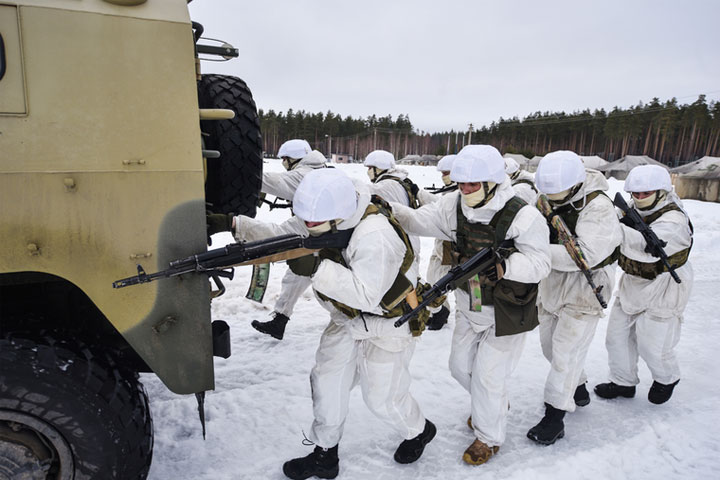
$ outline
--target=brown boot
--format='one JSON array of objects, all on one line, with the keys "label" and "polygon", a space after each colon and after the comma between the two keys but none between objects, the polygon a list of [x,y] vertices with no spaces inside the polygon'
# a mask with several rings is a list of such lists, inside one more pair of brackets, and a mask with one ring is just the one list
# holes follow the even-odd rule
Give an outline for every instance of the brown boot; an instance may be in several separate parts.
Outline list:
[{"label": "brown boot", "polygon": [[500,446],[495,446],[491,447],[477,439],[466,449],[463,455],[463,460],[470,465],[480,465],[486,463],[490,458],[492,456],[498,452]]}]

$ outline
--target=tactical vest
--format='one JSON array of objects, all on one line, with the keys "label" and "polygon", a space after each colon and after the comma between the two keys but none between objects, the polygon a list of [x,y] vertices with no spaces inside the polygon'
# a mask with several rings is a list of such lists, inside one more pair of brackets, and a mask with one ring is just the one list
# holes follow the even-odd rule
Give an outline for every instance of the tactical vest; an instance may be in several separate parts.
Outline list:
[{"label": "tactical vest", "polygon": [[[534,329],[538,324],[538,313],[536,303],[538,291],[538,283],[522,283],[502,278],[494,285],[485,285],[481,286],[482,305],[494,305],[496,337],[522,333]],[[462,198],[458,197],[456,213],[457,219],[456,242],[453,242],[454,266],[467,260],[480,250],[489,247],[495,248],[504,241],[508,230],[519,210],[528,204],[517,196],[509,200],[501,210],[496,213],[488,224],[470,223],[462,212]],[[459,287],[467,292],[467,284]]]},{"label": "tactical vest", "polygon": [[[580,212],[593,200],[600,195],[610,198],[602,191],[594,191],[589,193],[585,196],[584,205],[582,199],[562,206],[553,210],[553,214],[559,215],[565,223],[573,236],[576,236],[576,227]],[[619,245],[611,254],[596,265],[591,266],[591,270],[597,270],[609,265],[618,260],[620,253]],[[553,226],[550,227],[551,235],[550,242],[554,244],[562,244],[562,242],[555,233]]]},{"label": "tactical vest", "polygon": [[393,180],[399,183],[403,188],[406,192],[409,202],[409,207],[415,209],[419,208],[420,204],[418,198],[419,187],[415,184],[407,177],[402,179],[392,175],[386,174],[379,177],[378,181],[382,181],[388,179]]},{"label": "tactical vest", "polygon": [[[405,311],[406,307],[405,296],[415,288],[405,275],[412,265],[414,258],[414,252],[408,236],[392,214],[389,204],[377,195],[373,195],[370,203],[362,216],[361,221],[370,215],[379,214],[385,216],[405,245],[406,249],[402,264],[393,284],[383,297],[380,303],[383,312],[382,316],[388,318],[401,316]],[[319,298],[330,303],[349,318],[354,318],[364,313],[360,310],[346,305],[319,292],[316,292]],[[342,255],[342,250],[335,248],[323,248],[318,253],[319,260],[328,259],[347,267],[347,263]],[[289,266],[293,272],[299,275],[309,276],[310,272],[298,267],[297,263],[288,262]],[[305,260],[309,257],[301,257]]]},{"label": "tactical vest", "polygon": [[[620,254],[619,265],[624,272],[649,280],[653,280],[660,274],[668,271],[667,267],[660,260],[648,263],[637,261]],[[687,262],[693,242],[691,237],[691,246],[673,254],[668,257],[668,262],[672,267],[676,269],[682,266]],[[647,225],[650,225],[664,214],[670,211],[679,211],[685,215],[681,208],[672,201],[654,213],[642,218]],[[688,222],[692,233],[694,233],[694,228],[688,217]]]}]

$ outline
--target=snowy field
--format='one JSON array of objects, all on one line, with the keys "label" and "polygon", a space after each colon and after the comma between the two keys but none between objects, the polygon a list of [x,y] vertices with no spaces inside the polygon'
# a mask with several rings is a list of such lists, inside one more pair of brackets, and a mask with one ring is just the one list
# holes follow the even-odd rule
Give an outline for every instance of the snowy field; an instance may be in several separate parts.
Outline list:
[{"label": "snowy field", "polygon": [[[565,437],[550,447],[540,446],[526,438],[526,433],[543,415],[543,386],[549,366],[541,352],[537,328],[531,334],[509,387],[511,408],[506,442],[488,464],[473,467],[463,463],[461,455],[474,438],[466,423],[470,410],[469,395],[450,375],[447,364],[454,320],[438,332],[425,332],[418,341],[411,367],[413,382],[410,388],[427,418],[436,423],[439,432],[416,464],[398,465],[391,456],[402,439],[367,411],[358,388],[354,389],[343,439],[339,445],[340,479],[556,479],[720,479],[720,441],[717,431],[720,420],[720,376],[715,355],[720,345],[720,327],[714,323],[720,318],[720,257],[720,204],[688,200],[683,203],[695,226],[695,242],[691,256],[696,279],[686,314],[678,350],[683,377],[669,403],[658,406],[647,402],[647,393],[652,381],[646,366],[640,362],[640,382],[635,399],[601,400],[591,392],[591,404],[565,417]],[[282,342],[261,334],[250,326],[251,319],[269,320],[286,266],[274,263],[263,305],[245,299],[251,267],[237,268],[235,280],[226,283],[227,293],[213,302],[213,318],[227,320],[232,330],[232,355],[228,360],[216,358],[216,390],[206,397],[207,440],[203,441],[194,396],[173,395],[154,375],[144,375],[142,379],[149,393],[155,428],[155,446],[150,480],[186,479],[283,479],[282,462],[311,452],[301,442],[313,419],[309,376],[319,338],[329,318],[308,290],[298,303]],[[607,381],[607,356],[604,344],[607,317],[600,322],[586,362],[589,391],[595,384]],[[435,167],[407,167],[413,180],[422,187],[442,183]],[[264,206],[257,217],[277,222],[289,217],[287,210],[269,210]],[[362,165],[340,165],[350,176],[368,181]],[[433,240],[425,238],[422,242],[421,272],[425,272]],[[213,248],[233,241],[230,234],[215,235]],[[279,160],[268,160],[266,171],[281,171]],[[611,198],[623,183],[611,179]]]}]

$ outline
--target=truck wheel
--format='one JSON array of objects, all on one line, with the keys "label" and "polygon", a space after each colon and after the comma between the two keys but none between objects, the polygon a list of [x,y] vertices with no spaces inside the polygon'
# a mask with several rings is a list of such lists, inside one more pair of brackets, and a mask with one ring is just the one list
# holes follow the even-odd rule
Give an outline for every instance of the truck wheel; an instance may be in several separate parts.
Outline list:
[{"label": "truck wheel", "polygon": [[63,342],[48,337],[38,340],[8,336],[0,339],[0,475],[7,474],[8,478],[47,479],[145,479],[150,467],[153,443],[152,424],[146,394],[135,373],[118,369],[109,356],[97,355],[85,346]]},{"label": "truck wheel", "polygon": [[201,121],[201,129],[204,134],[205,149],[220,151],[220,158],[208,158],[207,162],[205,191],[206,201],[212,204],[211,210],[216,213],[231,213],[255,216],[259,194],[262,183],[262,141],[257,110],[250,91],[244,81],[236,77],[221,75],[203,75],[198,84],[198,92],[200,108],[221,108],[235,111],[235,118],[228,120]]}]

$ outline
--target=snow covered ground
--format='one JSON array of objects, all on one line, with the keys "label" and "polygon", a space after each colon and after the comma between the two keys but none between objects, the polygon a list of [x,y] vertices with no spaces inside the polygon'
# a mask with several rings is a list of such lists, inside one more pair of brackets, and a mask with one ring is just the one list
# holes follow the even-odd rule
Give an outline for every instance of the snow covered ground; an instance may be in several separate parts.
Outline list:
[{"label": "snow covered ground", "polygon": [[[402,439],[378,420],[364,406],[359,388],[354,391],[340,449],[340,479],[468,479],[481,477],[485,479],[716,479],[720,470],[720,440],[716,431],[720,422],[720,376],[714,353],[720,344],[720,328],[715,324],[720,306],[720,257],[720,204],[688,200],[684,202],[697,232],[691,258],[696,277],[678,349],[683,376],[671,401],[657,407],[646,400],[652,379],[641,360],[640,382],[635,399],[602,400],[591,393],[592,403],[565,417],[566,436],[551,447],[539,446],[526,438],[526,432],[543,416],[543,386],[549,366],[541,352],[537,329],[531,333],[510,386],[510,412],[506,443],[488,464],[475,467],[466,465],[460,457],[474,437],[465,423],[470,411],[469,396],[451,377],[447,366],[453,322],[438,332],[425,332],[418,342],[411,367],[413,377],[412,392],[426,416],[438,426],[438,433],[418,462],[404,466],[395,463],[391,455]],[[311,448],[300,444],[312,421],[309,376],[319,338],[329,318],[308,289],[297,305],[282,342],[256,332],[249,324],[252,319],[267,320],[279,292],[285,264],[272,265],[270,284],[262,305],[245,299],[251,268],[237,268],[235,281],[226,283],[228,293],[213,302],[213,318],[228,320],[232,329],[232,356],[227,360],[216,358],[216,390],[206,396],[207,440],[203,441],[194,396],[175,396],[152,374],[142,378],[149,393],[155,426],[155,451],[150,476],[152,480],[181,479],[283,479],[282,462],[310,452]],[[601,321],[586,361],[590,389],[607,378],[607,356],[604,344],[607,317]],[[440,174],[432,167],[408,167],[412,179],[421,186],[440,185]],[[268,211],[264,206],[257,217],[280,222],[290,214],[285,210]],[[350,176],[367,181],[364,168],[359,165],[340,165]],[[425,271],[433,240],[423,239],[421,272]],[[229,233],[214,236],[214,247],[233,241]],[[278,160],[270,160],[265,167],[269,172],[282,170]],[[611,196],[622,188],[622,183],[611,179]]]}]

